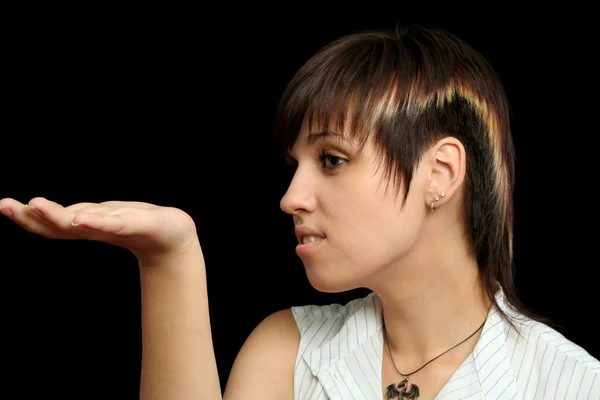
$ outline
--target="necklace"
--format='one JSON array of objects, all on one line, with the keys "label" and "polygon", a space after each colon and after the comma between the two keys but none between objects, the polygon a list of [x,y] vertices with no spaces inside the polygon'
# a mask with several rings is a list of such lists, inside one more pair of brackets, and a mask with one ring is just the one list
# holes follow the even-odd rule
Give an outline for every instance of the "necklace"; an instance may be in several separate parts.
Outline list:
[{"label": "necklace", "polygon": [[430,363],[465,342],[476,334],[484,325],[486,321],[485,321],[470,335],[465,339],[459,343],[447,350],[428,361],[419,368],[409,373],[405,374],[398,370],[393,359],[389,345],[389,341],[387,338],[387,332],[384,321],[384,332],[386,336],[386,343],[391,360],[396,370],[404,379],[396,385],[393,383],[387,387],[386,396],[387,400],[392,399],[397,397],[399,400],[408,399],[417,399],[420,394],[419,387],[412,382],[409,390],[409,377],[422,369]]}]

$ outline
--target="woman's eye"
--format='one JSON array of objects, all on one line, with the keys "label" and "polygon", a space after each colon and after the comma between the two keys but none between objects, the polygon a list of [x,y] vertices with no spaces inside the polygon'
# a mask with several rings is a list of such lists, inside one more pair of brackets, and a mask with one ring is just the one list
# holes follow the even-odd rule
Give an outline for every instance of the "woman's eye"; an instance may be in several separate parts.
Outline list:
[{"label": "woman's eye", "polygon": [[346,160],[338,156],[326,152],[322,152],[320,156],[320,160],[322,164],[323,168],[329,169],[333,169],[342,164],[346,161]]}]

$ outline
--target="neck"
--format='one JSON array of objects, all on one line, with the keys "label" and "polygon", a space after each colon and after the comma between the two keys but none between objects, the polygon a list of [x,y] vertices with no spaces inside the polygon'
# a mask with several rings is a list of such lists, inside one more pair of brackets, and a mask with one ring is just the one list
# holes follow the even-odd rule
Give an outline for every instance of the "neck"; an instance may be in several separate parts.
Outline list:
[{"label": "neck", "polygon": [[[479,328],[487,317],[489,310],[489,302],[475,291],[471,294],[456,292],[456,287],[449,290],[440,287],[437,292],[431,290],[426,297],[422,297],[418,300],[414,299],[403,304],[396,303],[389,297],[378,295],[382,305],[386,339],[395,359],[405,360],[405,372],[414,367],[419,366],[464,340]],[[474,345],[479,334],[475,334],[469,342]]]},{"label": "neck", "polygon": [[[403,373],[411,372],[430,360],[461,342],[478,330],[488,315],[491,304],[480,284],[477,264],[474,258],[449,251],[444,251],[427,246],[427,251],[416,252],[410,261],[406,260],[399,265],[391,266],[384,272],[387,276],[378,277],[380,284],[371,286],[381,302],[387,343],[399,370]],[[481,330],[472,337],[442,358],[465,357],[473,349]],[[431,254],[444,254],[443,259],[433,259]]]}]

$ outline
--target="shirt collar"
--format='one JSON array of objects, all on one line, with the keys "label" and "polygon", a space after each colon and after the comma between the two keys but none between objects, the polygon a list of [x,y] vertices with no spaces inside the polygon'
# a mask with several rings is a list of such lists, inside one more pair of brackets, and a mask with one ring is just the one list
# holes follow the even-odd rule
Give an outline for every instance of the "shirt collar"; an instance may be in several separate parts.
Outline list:
[{"label": "shirt collar", "polygon": [[[329,371],[334,369],[339,360],[344,359],[349,366],[356,361],[356,357],[347,357],[362,346],[368,346],[375,351],[381,360],[383,348],[383,334],[382,307],[378,298],[373,292],[361,299],[355,300],[346,305],[347,313],[336,314],[336,318],[342,318],[341,327],[337,333],[319,346],[305,353],[303,357],[308,364],[314,376],[328,376]],[[478,377],[479,385],[472,388],[474,392],[490,393],[493,389],[502,388],[508,393],[517,392],[517,385],[513,375],[506,348],[507,332],[507,326],[504,322],[502,315],[496,307],[492,307],[489,312],[480,336],[469,359],[465,361],[464,365],[472,361]],[[497,306],[512,317],[519,316],[507,303],[502,290],[496,294]],[[437,397],[441,397],[447,392],[453,390],[452,380],[458,376],[455,373]],[[310,363],[311,358],[316,359],[324,353],[331,354],[329,358],[323,359],[318,363]],[[377,372],[381,381],[381,363]]]}]

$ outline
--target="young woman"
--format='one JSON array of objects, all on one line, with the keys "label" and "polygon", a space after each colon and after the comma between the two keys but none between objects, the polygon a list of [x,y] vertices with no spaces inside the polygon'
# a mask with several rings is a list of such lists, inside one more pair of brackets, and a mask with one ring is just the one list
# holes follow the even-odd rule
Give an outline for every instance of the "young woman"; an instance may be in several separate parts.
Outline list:
[{"label": "young woman", "polygon": [[[321,50],[298,71],[282,97],[276,124],[276,137],[295,172],[280,207],[293,218],[298,244],[297,253],[315,290],[335,293],[365,287],[372,293],[343,305],[300,306],[275,312],[260,323],[247,339],[234,364],[223,397],[227,399],[327,399],[600,398],[600,362],[531,313],[517,300],[512,273],[514,151],[510,130],[508,106],[501,83],[487,61],[466,43],[446,32],[415,26],[390,32],[364,32],[343,37]],[[192,218],[182,210],[132,202],[81,203],[65,207],[43,198],[34,198],[26,205],[8,197],[0,201],[1,212],[31,232],[50,238],[97,240],[130,249],[140,262],[143,304],[143,359],[141,393],[143,399],[219,399],[221,395],[210,330],[203,254]]]}]

